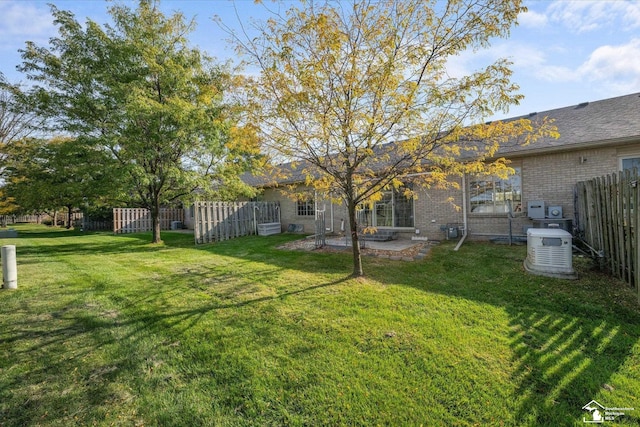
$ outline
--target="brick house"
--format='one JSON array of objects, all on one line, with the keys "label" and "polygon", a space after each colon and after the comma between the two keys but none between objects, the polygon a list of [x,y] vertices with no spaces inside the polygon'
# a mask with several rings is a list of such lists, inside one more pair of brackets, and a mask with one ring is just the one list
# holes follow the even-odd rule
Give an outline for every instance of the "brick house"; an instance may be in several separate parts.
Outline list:
[{"label": "brick house", "polygon": [[[640,93],[628,95],[530,114],[525,118],[546,117],[553,118],[560,134],[559,139],[544,139],[525,147],[515,146],[501,147],[498,155],[509,159],[517,173],[505,180],[467,176],[458,179],[461,190],[420,190],[415,199],[407,199],[390,191],[370,211],[362,212],[362,219],[381,230],[391,230],[406,238],[418,235],[434,240],[459,237],[451,230],[468,230],[468,238],[483,239],[508,236],[510,227],[514,236],[524,236],[528,227],[546,226],[552,220],[569,229],[574,213],[574,187],[576,182],[629,168],[640,167]],[[280,202],[282,227],[285,231],[290,224],[302,225],[305,232],[313,233],[316,209],[325,209],[326,229],[337,233],[348,229],[346,207],[339,203],[333,203],[310,190],[306,198],[290,198],[283,194],[283,184],[293,184],[304,181],[301,176],[294,176],[279,184],[279,188],[265,187],[259,200]],[[549,215],[555,218],[550,220],[542,219]]]}]

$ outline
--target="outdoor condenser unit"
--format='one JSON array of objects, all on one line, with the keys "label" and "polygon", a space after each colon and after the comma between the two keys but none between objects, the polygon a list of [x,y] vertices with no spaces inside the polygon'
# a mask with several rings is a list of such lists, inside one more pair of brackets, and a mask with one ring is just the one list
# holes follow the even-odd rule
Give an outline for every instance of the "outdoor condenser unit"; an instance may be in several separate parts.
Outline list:
[{"label": "outdoor condenser unit", "polygon": [[555,277],[572,279],[576,278],[572,265],[572,237],[570,233],[562,229],[544,228],[537,229],[531,228],[527,232],[527,257],[524,262],[524,266],[526,270],[534,274]]}]

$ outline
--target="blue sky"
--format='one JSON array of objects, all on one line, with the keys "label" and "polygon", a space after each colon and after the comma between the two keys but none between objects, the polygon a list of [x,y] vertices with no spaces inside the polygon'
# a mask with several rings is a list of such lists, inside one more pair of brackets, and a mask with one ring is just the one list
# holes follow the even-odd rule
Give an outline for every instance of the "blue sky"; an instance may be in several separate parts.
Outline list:
[{"label": "blue sky", "polygon": [[[496,39],[489,49],[461,55],[450,62],[450,72],[461,75],[475,70],[501,57],[509,58],[513,63],[514,74],[512,80],[520,86],[520,93],[526,97],[519,106],[513,106],[507,114],[501,113],[494,118],[512,117],[640,91],[640,2],[620,0],[599,1],[593,0],[527,1],[529,11],[519,17],[519,26],[513,28],[509,39]],[[48,38],[56,33],[47,3],[53,3],[60,9],[71,10],[82,23],[88,18],[100,23],[108,22],[107,8],[110,4],[102,0],[32,0],[0,0],[0,70],[12,83],[23,79],[14,69],[20,62],[19,50],[27,39],[46,46]],[[245,22],[252,18],[260,20],[265,18],[265,5],[257,5],[251,0],[236,0],[235,4],[226,0],[165,0],[160,4],[166,14],[180,9],[188,18],[195,17],[198,27],[190,38],[193,44],[219,59],[234,59],[234,54],[225,41],[226,35],[213,21],[213,16],[218,15],[228,26],[238,26],[238,16]],[[276,4],[266,1],[268,8],[285,8],[296,1],[291,0]]]}]

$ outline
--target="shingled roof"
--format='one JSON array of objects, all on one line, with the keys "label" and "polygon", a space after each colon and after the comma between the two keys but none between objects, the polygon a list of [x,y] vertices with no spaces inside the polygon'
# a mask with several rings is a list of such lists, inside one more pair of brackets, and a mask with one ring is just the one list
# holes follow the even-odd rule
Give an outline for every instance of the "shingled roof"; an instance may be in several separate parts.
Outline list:
[{"label": "shingled roof", "polygon": [[527,146],[504,146],[498,151],[502,155],[525,154],[581,148],[588,146],[597,146],[615,143],[640,141],[640,92],[628,95],[590,102],[586,102],[575,105],[513,118],[514,119],[527,118],[533,121],[546,117],[553,119],[560,135],[558,139],[548,138],[541,139]]},{"label": "shingled roof", "polygon": [[[640,92],[627,95],[570,106],[541,112],[533,112],[527,115],[505,119],[507,121],[525,118],[535,122],[544,118],[553,119],[560,135],[558,139],[550,138],[542,138],[531,144],[526,146],[515,144],[506,144],[500,147],[498,155],[503,156],[523,156],[555,151],[559,151],[590,147],[594,147],[616,143],[640,142]],[[304,181],[303,166],[292,168],[291,164],[285,164],[277,167],[285,172],[286,178],[282,179],[270,179],[264,176],[255,176],[247,173],[242,179],[248,184],[255,186],[271,185],[275,180],[280,184],[290,184]]]}]

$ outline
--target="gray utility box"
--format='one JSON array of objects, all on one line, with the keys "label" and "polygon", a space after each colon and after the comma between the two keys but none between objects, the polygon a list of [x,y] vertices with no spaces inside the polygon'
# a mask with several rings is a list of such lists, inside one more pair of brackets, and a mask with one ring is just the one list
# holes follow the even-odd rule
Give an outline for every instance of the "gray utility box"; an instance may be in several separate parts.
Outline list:
[{"label": "gray utility box", "polygon": [[446,238],[448,240],[452,239],[456,239],[460,236],[461,232],[462,227],[463,228],[462,224],[454,223],[448,223],[445,228]]},{"label": "gray utility box", "polygon": [[548,218],[551,218],[556,219],[563,218],[563,211],[562,206],[549,206],[548,211]]},{"label": "gray utility box", "polygon": [[545,202],[540,200],[532,200],[528,201],[527,208],[527,214],[530,219],[544,219],[546,214],[545,209]]}]

